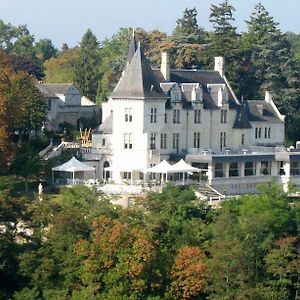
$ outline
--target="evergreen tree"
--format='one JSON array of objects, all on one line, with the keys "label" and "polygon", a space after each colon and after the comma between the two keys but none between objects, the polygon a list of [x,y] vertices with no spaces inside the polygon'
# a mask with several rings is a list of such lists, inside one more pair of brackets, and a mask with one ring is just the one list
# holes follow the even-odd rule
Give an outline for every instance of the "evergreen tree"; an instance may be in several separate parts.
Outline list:
[{"label": "evergreen tree", "polygon": [[214,30],[211,36],[210,53],[210,62],[212,63],[215,56],[221,56],[225,57],[226,65],[226,76],[232,84],[235,90],[239,90],[240,86],[239,81],[241,72],[243,72],[242,66],[240,62],[244,60],[244,54],[242,50],[242,45],[240,37],[236,31],[236,27],[232,24],[235,20],[233,16],[235,9],[232,5],[229,4],[227,0],[217,5],[212,5],[211,10],[210,17],[210,21],[213,25]]},{"label": "evergreen tree", "polygon": [[100,78],[99,63],[100,65],[99,47],[99,43],[97,39],[90,29],[84,34],[80,45],[78,58],[75,64],[75,75],[74,82],[82,94],[87,97],[94,101],[96,100],[97,90]]},{"label": "evergreen tree", "polygon": [[250,16],[250,20],[246,22],[248,26],[248,31],[243,36],[245,44],[249,47],[255,47],[260,44],[265,42],[271,34],[280,33],[279,29],[277,28],[278,24],[261,3],[260,3],[255,6],[254,11]]},{"label": "evergreen tree", "polygon": [[177,20],[177,25],[170,40],[174,42],[174,46],[175,63],[176,67],[181,68],[202,67],[206,62],[205,46],[208,42],[208,35],[206,31],[202,28],[198,26],[197,17],[197,12],[196,8],[190,9],[186,8],[183,14],[183,17]]}]

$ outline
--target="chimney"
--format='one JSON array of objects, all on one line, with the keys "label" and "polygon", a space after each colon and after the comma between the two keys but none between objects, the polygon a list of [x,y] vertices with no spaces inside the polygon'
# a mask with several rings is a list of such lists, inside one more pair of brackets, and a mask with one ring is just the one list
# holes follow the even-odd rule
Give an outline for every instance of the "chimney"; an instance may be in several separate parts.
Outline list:
[{"label": "chimney", "polygon": [[272,103],[272,97],[271,92],[267,91],[265,93],[265,101],[268,103]]},{"label": "chimney", "polygon": [[161,67],[160,69],[163,76],[166,81],[170,81],[170,66],[169,57],[169,53],[168,51],[164,51],[162,52],[161,61]]},{"label": "chimney", "polygon": [[218,71],[220,73],[221,77],[224,77],[225,73],[225,61],[224,57],[215,57],[215,62],[214,71]]}]

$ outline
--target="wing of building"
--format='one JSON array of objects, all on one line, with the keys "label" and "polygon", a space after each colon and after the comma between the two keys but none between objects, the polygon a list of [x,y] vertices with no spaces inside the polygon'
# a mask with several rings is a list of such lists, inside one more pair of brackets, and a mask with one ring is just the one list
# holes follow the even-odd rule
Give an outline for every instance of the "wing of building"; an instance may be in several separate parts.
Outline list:
[{"label": "wing of building", "polygon": [[[92,148],[85,152],[85,159],[98,164],[97,173],[100,179],[109,179],[118,183],[128,179],[135,181],[143,180],[144,176],[143,170],[158,164],[163,160],[173,163],[182,159],[194,166],[202,169],[208,183],[218,190],[233,194],[254,192],[258,183],[269,183],[275,179],[285,184],[289,181],[291,172],[299,172],[298,159],[283,149],[285,125],[284,119],[274,103],[270,92],[266,92],[264,99],[239,101],[225,76],[225,60],[221,57],[216,57],[214,70],[188,70],[170,69],[169,56],[167,52],[162,53],[161,69],[152,69],[140,46],[133,39],[130,44],[126,67],[118,83],[107,102],[103,104],[103,122],[92,138]],[[297,168],[291,171],[291,165]]]},{"label": "wing of building", "polygon": [[60,126],[65,126],[65,124],[69,124],[78,129],[84,125],[84,123],[92,119],[100,120],[100,107],[86,97],[82,96],[77,88],[71,83],[43,83],[37,82],[36,85],[44,97],[44,98],[47,103],[46,128],[49,130],[58,130]]}]

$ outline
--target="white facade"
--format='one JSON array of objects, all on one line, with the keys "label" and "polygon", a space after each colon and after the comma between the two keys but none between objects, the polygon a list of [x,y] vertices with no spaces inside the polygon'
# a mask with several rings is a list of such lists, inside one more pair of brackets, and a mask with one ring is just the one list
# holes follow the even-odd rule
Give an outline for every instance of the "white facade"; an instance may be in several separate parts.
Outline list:
[{"label": "white facade", "polygon": [[[290,159],[284,150],[275,147],[284,145],[284,116],[279,113],[268,91],[264,100],[250,100],[240,103],[224,76],[224,58],[216,58],[215,71],[169,70],[168,55],[163,55],[161,70],[151,70],[149,64],[139,47],[124,72],[118,84],[107,103],[102,104],[103,121],[98,132],[93,134],[92,141],[93,147],[85,155],[85,159],[98,160],[98,172],[100,179],[108,179],[117,183],[130,179],[131,182],[145,180],[143,171],[165,159],[171,162],[175,162],[182,158],[194,165],[204,169],[209,183],[217,189],[232,194],[252,192],[256,190],[256,184],[264,182],[269,183],[275,179],[286,185],[290,178]],[[282,161],[278,154],[283,152],[285,157]]]}]

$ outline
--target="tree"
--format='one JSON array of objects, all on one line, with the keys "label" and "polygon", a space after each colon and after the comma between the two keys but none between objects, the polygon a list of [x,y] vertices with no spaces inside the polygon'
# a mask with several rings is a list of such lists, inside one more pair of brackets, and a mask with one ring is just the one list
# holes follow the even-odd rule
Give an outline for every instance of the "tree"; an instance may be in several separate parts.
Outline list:
[{"label": "tree", "polygon": [[0,52],[0,66],[1,70],[0,77],[0,171],[4,171],[7,169],[11,156],[11,142],[9,138],[9,127],[11,123],[11,118],[14,115],[9,112],[9,104],[8,97],[6,94],[7,89],[9,85],[9,78],[12,73],[12,69],[9,63],[8,57]]},{"label": "tree", "polygon": [[94,101],[96,100],[97,90],[99,83],[101,78],[99,70],[100,61],[99,50],[99,44],[95,36],[89,28],[88,31],[84,35],[80,44],[78,55],[75,65],[74,74],[74,82],[82,94],[87,97]]},{"label": "tree", "polygon": [[[18,197],[12,196],[13,191],[0,189],[0,225],[1,229],[0,240],[0,299],[10,299],[13,293],[22,286],[24,279],[18,272],[19,268],[18,256],[26,249],[26,242],[28,238],[27,232],[19,229],[26,228],[26,222],[30,219],[30,214],[28,210],[29,200],[23,197]],[[21,240],[24,243],[20,243]]]},{"label": "tree", "polygon": [[78,56],[79,48],[69,48],[60,52],[57,57],[53,57],[48,60],[44,62],[45,74],[45,81],[49,83],[57,83],[74,82],[75,74],[75,64]]},{"label": "tree", "polygon": [[204,290],[205,284],[206,286],[205,273],[206,267],[204,261],[204,254],[202,250],[197,247],[185,246],[179,250],[174,260],[174,264],[171,271],[172,281],[171,286],[174,293],[177,299],[193,299],[196,297],[198,298]]},{"label": "tree", "polygon": [[291,236],[287,236],[276,241],[276,247],[272,249],[265,259],[267,266],[267,272],[273,276],[270,280],[270,285],[277,291],[281,298],[279,299],[296,299],[299,297],[300,287],[299,281],[300,277],[300,261],[299,242],[296,237]]},{"label": "tree", "polygon": [[235,26],[233,26],[234,19],[233,15],[235,8],[231,5],[230,5],[227,0],[217,5],[211,5],[210,21],[213,25],[214,30],[211,35],[210,54],[210,61],[213,62],[214,57],[219,56],[225,57],[226,65],[226,76],[232,84],[235,90],[239,91],[239,79],[243,70],[240,62],[244,60],[244,54],[242,50],[242,45],[240,37],[237,32]]},{"label": "tree", "polygon": [[58,56],[57,55],[58,51],[52,43],[53,42],[49,39],[42,39],[35,43],[34,48],[36,55],[42,62],[46,62],[45,61],[50,59],[50,58]]},{"label": "tree", "polygon": [[24,178],[25,186],[25,192],[28,193],[28,179],[31,177],[39,177],[41,173],[42,169],[42,162],[39,157],[37,153],[36,153],[29,147],[24,145],[18,149],[17,149],[15,157],[12,166],[13,171],[14,170],[15,174]]},{"label": "tree", "polygon": [[176,57],[175,61],[176,67],[180,68],[184,68],[201,67],[205,64],[205,60],[207,55],[205,50],[208,42],[208,35],[203,28],[199,27],[197,21],[197,12],[196,8],[190,9],[186,8],[183,14],[183,17],[177,20],[177,25],[172,35],[171,40],[175,43],[174,48],[174,53]]},{"label": "tree", "polygon": [[279,34],[280,32],[278,28],[278,23],[274,21],[274,19],[260,2],[254,8],[254,12],[250,15],[250,20],[246,22],[248,26],[248,31],[243,34],[243,39],[248,48],[255,47],[261,44],[266,42],[270,35],[277,33]]}]

